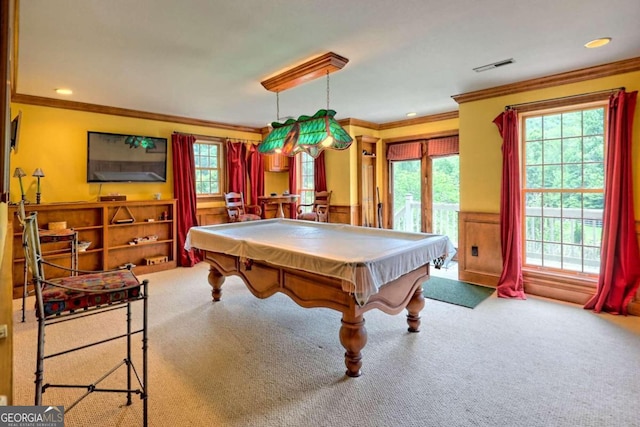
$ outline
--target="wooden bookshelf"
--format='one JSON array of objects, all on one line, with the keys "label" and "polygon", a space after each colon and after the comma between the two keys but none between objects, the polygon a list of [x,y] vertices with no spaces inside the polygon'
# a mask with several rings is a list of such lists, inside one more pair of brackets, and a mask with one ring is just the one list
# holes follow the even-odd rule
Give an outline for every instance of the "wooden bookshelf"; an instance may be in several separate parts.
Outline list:
[{"label": "wooden bookshelf", "polygon": [[362,135],[356,137],[358,154],[357,162],[358,172],[358,202],[360,209],[359,225],[371,227],[376,227],[380,226],[377,214],[378,195],[377,186],[378,176],[376,159],[378,138]]},{"label": "wooden bookshelf", "polygon": [[[176,204],[175,200],[150,200],[146,201],[116,201],[110,202],[34,204],[24,205],[27,214],[37,210],[39,228],[46,229],[49,223],[66,221],[68,227],[78,232],[78,241],[92,241],[87,251],[78,252],[78,269],[83,270],[93,270],[110,269],[129,263],[135,264],[134,273],[142,274],[175,268],[177,256],[175,210]],[[24,255],[22,247],[22,228],[16,215],[17,207],[11,207],[13,238],[13,298],[21,297],[24,278]],[[43,256],[48,260],[69,267],[71,260],[69,242],[42,245]],[[45,277],[54,277],[65,273],[52,269],[45,269]],[[118,223],[114,219],[127,220],[131,221]]]}]

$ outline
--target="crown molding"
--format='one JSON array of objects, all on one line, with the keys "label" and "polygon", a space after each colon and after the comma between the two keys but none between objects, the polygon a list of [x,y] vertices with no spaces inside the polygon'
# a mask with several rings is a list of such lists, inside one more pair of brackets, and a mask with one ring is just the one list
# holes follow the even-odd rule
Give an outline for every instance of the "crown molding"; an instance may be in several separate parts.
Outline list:
[{"label": "crown molding", "polygon": [[16,94],[11,97],[11,102],[55,108],[60,108],[88,112],[120,116],[158,121],[200,126],[214,128],[238,131],[256,133],[261,133],[260,128],[241,126],[212,121],[172,115],[162,114],[94,104],[36,96],[20,94]]},{"label": "crown molding", "polygon": [[[540,89],[601,78],[640,70],[640,57],[543,77],[452,96],[458,104],[496,97],[521,92]],[[257,128],[233,125],[224,123],[163,114],[153,113],[114,107],[20,94],[12,94],[12,102],[83,111],[137,118],[178,123],[263,134],[268,133],[268,128]],[[338,120],[341,126],[356,126],[378,131],[458,118],[459,111],[442,113],[380,124],[352,118]]]},{"label": "crown molding", "polygon": [[338,120],[341,126],[356,126],[378,131],[415,125],[459,118],[459,111],[454,111],[418,117],[397,121],[383,123],[379,124],[358,119],[350,118]]},{"label": "crown molding", "polygon": [[365,128],[373,130],[379,130],[380,125],[379,124],[363,120],[352,118],[342,119],[337,121],[342,127],[349,126],[356,126]]},{"label": "crown molding", "polygon": [[451,96],[458,104],[502,96],[522,92],[581,82],[640,70],[640,57],[636,57],[611,63],[595,66],[528,80],[481,90],[469,92],[457,95]]}]

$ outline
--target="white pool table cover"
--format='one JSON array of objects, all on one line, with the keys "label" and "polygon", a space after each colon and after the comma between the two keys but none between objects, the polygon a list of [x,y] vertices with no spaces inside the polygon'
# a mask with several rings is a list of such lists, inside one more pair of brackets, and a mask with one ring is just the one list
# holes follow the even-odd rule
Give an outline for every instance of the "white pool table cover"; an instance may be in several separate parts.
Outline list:
[{"label": "white pool table cover", "polygon": [[353,293],[359,305],[364,305],[370,296],[378,291],[381,286],[445,254],[449,260],[455,253],[455,248],[447,236],[431,234],[401,232],[392,230],[284,219],[270,219],[257,221],[194,227],[190,229],[185,242],[185,249],[197,248],[266,262],[283,267],[288,267],[342,279],[344,291]]}]

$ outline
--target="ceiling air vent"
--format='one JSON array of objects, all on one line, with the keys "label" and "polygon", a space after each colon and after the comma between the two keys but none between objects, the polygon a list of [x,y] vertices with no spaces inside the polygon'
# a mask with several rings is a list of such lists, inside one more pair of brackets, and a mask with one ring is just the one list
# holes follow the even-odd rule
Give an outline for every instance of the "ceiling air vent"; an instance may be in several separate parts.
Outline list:
[{"label": "ceiling air vent", "polygon": [[512,58],[500,61],[490,64],[474,68],[472,69],[477,72],[481,72],[511,64],[515,62],[513,58]]}]

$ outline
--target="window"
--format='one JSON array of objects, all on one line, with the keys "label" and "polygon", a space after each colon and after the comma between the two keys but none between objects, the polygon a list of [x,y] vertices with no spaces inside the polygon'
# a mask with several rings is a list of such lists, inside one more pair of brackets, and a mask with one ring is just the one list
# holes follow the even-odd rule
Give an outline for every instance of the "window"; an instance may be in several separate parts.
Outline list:
[{"label": "window", "polygon": [[[299,204],[312,204],[314,200],[314,196],[315,186],[314,181],[315,175],[314,158],[304,152],[302,152],[298,155],[299,161],[298,193],[300,194]],[[303,211],[310,211],[312,207],[303,207]]]},{"label": "window", "polygon": [[523,261],[524,266],[568,272],[595,275],[599,273],[604,196],[605,113],[606,104],[595,105],[559,112],[535,112],[522,114],[523,178],[524,252]]},{"label": "window", "polygon": [[194,142],[195,174],[196,196],[216,196],[221,197],[224,190],[224,177],[223,144],[221,141],[213,141],[199,139]]}]

